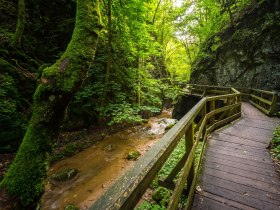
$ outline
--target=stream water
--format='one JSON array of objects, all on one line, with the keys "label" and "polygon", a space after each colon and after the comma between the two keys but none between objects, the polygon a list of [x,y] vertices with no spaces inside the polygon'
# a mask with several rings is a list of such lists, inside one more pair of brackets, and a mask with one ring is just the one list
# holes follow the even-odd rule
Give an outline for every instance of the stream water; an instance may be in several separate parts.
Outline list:
[{"label": "stream water", "polygon": [[41,205],[41,210],[64,210],[67,205],[73,204],[82,210],[86,210],[122,175],[130,168],[134,165],[135,161],[130,161],[126,159],[128,152],[133,150],[137,150],[143,155],[154,143],[160,139],[165,132],[165,128],[169,125],[174,123],[175,119],[171,119],[171,111],[165,110],[158,116],[150,118],[147,124],[136,126],[126,129],[104,138],[104,139],[93,146],[73,156],[58,162],[51,166],[48,176],[64,169],[73,168],[77,169],[79,172],[77,176],[72,180],[64,182],[53,182],[49,180],[45,188],[45,192],[42,198]]}]

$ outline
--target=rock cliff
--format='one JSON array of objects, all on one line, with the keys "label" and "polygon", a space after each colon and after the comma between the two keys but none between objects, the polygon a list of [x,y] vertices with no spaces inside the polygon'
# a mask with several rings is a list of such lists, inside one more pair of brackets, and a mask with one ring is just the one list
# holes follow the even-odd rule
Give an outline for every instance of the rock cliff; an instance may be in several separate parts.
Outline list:
[{"label": "rock cliff", "polygon": [[202,48],[192,68],[191,83],[241,87],[250,88],[256,88],[277,91],[280,99],[280,9],[280,2],[271,0],[263,0],[248,6],[242,13],[235,17],[234,26],[226,28],[219,33],[208,39]]}]

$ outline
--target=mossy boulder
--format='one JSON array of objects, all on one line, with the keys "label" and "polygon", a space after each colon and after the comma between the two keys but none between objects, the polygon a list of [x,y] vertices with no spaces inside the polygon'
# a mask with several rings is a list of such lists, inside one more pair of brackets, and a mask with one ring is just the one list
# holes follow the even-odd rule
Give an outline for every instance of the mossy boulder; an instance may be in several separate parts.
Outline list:
[{"label": "mossy boulder", "polygon": [[167,125],[165,128],[165,132],[166,132],[172,128],[175,124],[176,123],[174,123]]},{"label": "mossy boulder", "polygon": [[62,182],[67,181],[72,179],[78,174],[78,170],[73,168],[68,168],[70,169],[67,169],[60,171],[56,173],[51,176],[51,179],[58,182]]},{"label": "mossy boulder", "polygon": [[79,210],[79,208],[72,204],[70,204],[66,206],[65,210]]},{"label": "mossy boulder", "polygon": [[139,151],[135,150],[131,151],[129,151],[126,159],[136,161],[139,157],[141,154]]}]

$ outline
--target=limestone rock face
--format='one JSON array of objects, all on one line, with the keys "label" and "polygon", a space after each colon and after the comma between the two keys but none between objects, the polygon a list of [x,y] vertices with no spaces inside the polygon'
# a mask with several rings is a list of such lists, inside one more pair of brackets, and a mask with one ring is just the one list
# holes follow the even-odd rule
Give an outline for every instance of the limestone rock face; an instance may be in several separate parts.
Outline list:
[{"label": "limestone rock face", "polygon": [[249,88],[257,88],[267,90],[272,90],[278,92],[278,100],[280,97],[280,25],[280,6],[279,1],[274,1],[266,0],[253,6],[249,7],[241,14],[235,18],[235,25],[222,31],[209,39],[208,39],[196,60],[192,68],[191,83],[226,86],[242,87]]}]

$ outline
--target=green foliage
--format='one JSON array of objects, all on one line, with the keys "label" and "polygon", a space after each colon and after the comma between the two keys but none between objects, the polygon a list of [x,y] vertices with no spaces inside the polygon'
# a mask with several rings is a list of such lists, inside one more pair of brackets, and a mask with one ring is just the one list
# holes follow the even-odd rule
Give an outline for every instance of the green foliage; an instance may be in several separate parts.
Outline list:
[{"label": "green foliage", "polygon": [[0,74],[0,99],[1,97],[0,104],[0,143],[1,147],[6,144],[10,143],[21,138],[26,126],[26,119],[20,111],[21,103],[22,100],[20,96],[16,87],[16,84],[13,78],[7,74]]},{"label": "green foliage", "polygon": [[166,208],[161,206],[157,204],[152,204],[146,201],[145,201],[136,209],[139,210],[165,210]]},{"label": "green foliage", "polygon": [[280,160],[280,126],[279,126],[275,129],[273,138],[271,142],[272,149],[271,147],[272,156],[278,160]]},{"label": "green foliage", "polygon": [[216,35],[212,41],[210,49],[205,49],[204,42],[209,42],[209,38],[218,33],[223,29],[233,24],[239,12],[243,9],[249,4],[250,0],[223,1],[209,0],[202,0],[195,3],[190,0],[186,0],[188,1],[184,1],[183,5],[175,10],[176,18],[177,33],[184,44],[188,57],[188,63],[191,64],[199,57],[206,58],[201,52],[206,50],[209,51],[214,51],[218,49],[221,44],[219,39]]}]

